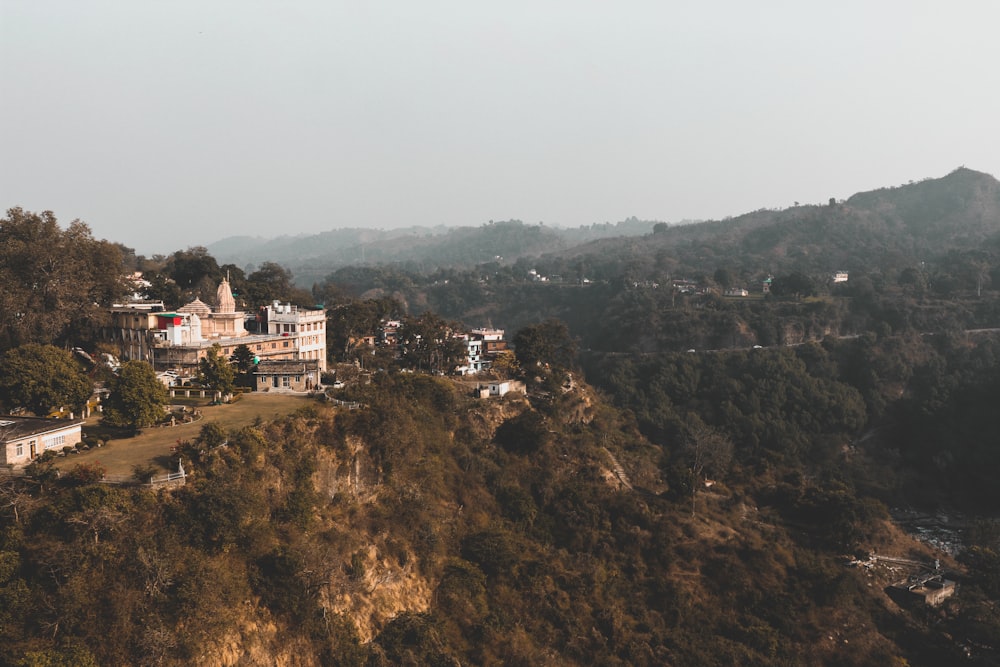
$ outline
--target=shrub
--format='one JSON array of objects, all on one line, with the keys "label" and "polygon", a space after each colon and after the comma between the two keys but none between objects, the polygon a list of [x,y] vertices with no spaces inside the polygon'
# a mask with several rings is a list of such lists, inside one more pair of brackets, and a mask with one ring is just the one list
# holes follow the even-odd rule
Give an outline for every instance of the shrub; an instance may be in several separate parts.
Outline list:
[{"label": "shrub", "polygon": [[505,421],[497,430],[495,434],[495,441],[505,449],[513,453],[526,454],[536,451],[549,442],[551,436],[545,418],[540,414],[532,410],[527,410],[519,415]]},{"label": "shrub", "polygon": [[95,483],[104,478],[106,474],[106,468],[98,462],[76,464],[67,475],[67,480],[72,484],[79,485],[83,485]]},{"label": "shrub", "polygon": [[159,470],[157,467],[149,464],[138,464],[132,467],[133,476],[139,483],[147,483],[156,475]]}]

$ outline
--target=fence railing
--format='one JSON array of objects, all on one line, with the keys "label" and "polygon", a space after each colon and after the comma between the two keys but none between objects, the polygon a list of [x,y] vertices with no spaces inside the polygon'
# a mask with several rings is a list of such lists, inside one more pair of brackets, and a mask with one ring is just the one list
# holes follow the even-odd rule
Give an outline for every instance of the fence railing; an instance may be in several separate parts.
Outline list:
[{"label": "fence railing", "polygon": [[186,483],[186,472],[181,471],[179,472],[172,472],[157,476],[152,476],[145,481],[140,481],[136,479],[134,475],[120,474],[107,474],[99,481],[103,483],[117,485],[138,485],[154,487],[170,483],[179,482]]}]

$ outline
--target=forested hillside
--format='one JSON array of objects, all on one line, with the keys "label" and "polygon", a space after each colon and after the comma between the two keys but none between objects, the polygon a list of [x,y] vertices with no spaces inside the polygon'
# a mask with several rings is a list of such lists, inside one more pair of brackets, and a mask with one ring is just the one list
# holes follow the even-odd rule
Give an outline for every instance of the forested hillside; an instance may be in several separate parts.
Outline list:
[{"label": "forested hillside", "polygon": [[[549,390],[493,402],[470,399],[446,378],[380,376],[349,394],[366,407],[348,412],[318,404],[292,417],[231,431],[223,448],[207,437],[180,450],[196,481],[179,490],[155,492],[97,484],[82,469],[55,481],[41,466],[33,480],[5,480],[0,541],[1,659],[8,664],[368,664],[580,664],[941,665],[957,659],[967,641],[985,646],[1000,629],[1000,618],[983,596],[1000,593],[985,572],[964,579],[961,603],[936,616],[900,607],[881,591],[891,574],[849,569],[841,554],[893,549],[923,560],[937,555],[891,528],[883,502],[892,492],[870,453],[844,450],[866,417],[866,394],[834,378],[831,360],[818,351],[698,362],[675,359],[673,372],[632,383],[636,421],[563,373],[545,379]],[[633,370],[624,366],[611,382],[628,382]],[[761,371],[769,384],[748,392]],[[664,389],[644,399],[648,381]]]},{"label": "forested hillside", "polygon": [[[254,420],[225,432],[211,428],[162,457],[190,472],[186,486],[165,490],[103,484],[99,467],[33,463],[27,476],[0,476],[0,663],[18,665],[461,665],[1000,665],[999,413],[991,406],[1000,391],[1000,214],[996,180],[963,168],[946,177],[857,195],[847,200],[676,228],[659,224],[642,236],[564,245],[546,228],[508,222],[431,241],[455,257],[484,253],[475,265],[419,261],[329,267],[309,291],[287,267],[269,261],[247,272],[197,247],[150,259],[92,237],[82,222],[60,231],[53,215],[12,210],[0,226],[1,351],[17,359],[39,342],[93,350],[102,306],[126,293],[119,273],[143,270],[151,282],[143,294],[174,305],[210,292],[225,274],[247,310],[274,299],[327,304],[327,353],[338,384],[292,417]],[[527,393],[474,399],[470,378],[445,377],[461,326],[502,326],[513,348],[485,379],[522,381]],[[891,586],[917,571],[958,582],[957,593],[935,607],[913,603]],[[402,351],[376,341],[384,319],[399,319],[404,338],[422,342]],[[51,253],[75,238],[72,271],[56,270]],[[44,348],[75,374],[70,352]],[[931,517],[931,533],[906,520]],[[519,260],[494,251],[507,241]]]},{"label": "forested hillside", "polygon": [[[1000,186],[991,176],[961,168],[944,177],[853,196],[848,201],[819,206],[801,206],[779,211],[763,210],[728,220],[680,226],[659,225],[647,236],[607,239],[510,261],[489,261],[472,269],[440,268],[431,271],[395,264],[340,268],[313,289],[322,295],[334,287],[352,297],[394,297],[412,312],[430,310],[473,327],[488,322],[513,330],[553,315],[567,322],[584,348],[623,352],[651,352],[793,343],[833,335],[857,335],[870,331],[921,332],[990,327],[1000,324],[995,298],[1000,291]],[[748,299],[723,298],[727,289],[747,289]],[[848,282],[831,282],[836,271],[848,272]],[[765,280],[775,288],[761,301]]]}]

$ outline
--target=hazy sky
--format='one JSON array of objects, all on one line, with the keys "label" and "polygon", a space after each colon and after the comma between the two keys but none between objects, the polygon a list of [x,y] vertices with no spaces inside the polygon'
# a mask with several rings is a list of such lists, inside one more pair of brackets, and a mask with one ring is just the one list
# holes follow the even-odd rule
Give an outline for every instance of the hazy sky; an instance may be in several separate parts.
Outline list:
[{"label": "hazy sky", "polygon": [[722,217],[757,209],[846,197],[857,191],[943,175],[961,165],[1000,176],[999,2],[995,0],[723,1],[422,1],[80,0],[0,0],[0,209],[53,210],[63,224],[80,217],[101,237],[123,242],[146,254],[164,253],[238,234],[273,236],[353,226],[479,225],[491,219],[574,226],[636,217],[668,221]]}]

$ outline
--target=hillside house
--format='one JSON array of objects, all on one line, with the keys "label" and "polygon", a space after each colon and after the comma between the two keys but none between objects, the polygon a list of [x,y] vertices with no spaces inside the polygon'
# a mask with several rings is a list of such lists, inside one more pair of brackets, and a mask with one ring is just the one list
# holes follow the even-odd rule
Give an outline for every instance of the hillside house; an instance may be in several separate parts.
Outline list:
[{"label": "hillside house", "polygon": [[16,468],[22,467],[47,450],[61,451],[64,446],[74,446],[82,440],[82,432],[83,420],[76,420],[0,415],[0,466]]},{"label": "hillside house", "polygon": [[457,368],[456,372],[462,375],[476,374],[489,369],[494,358],[501,352],[508,349],[508,345],[504,338],[504,329],[478,328],[467,334],[461,334],[457,336],[465,342],[466,348],[466,357],[465,364]]},{"label": "hillside house", "polygon": [[313,358],[304,360],[279,360],[261,361],[254,370],[255,382],[257,391],[266,392],[307,392],[321,389],[319,362]]}]

